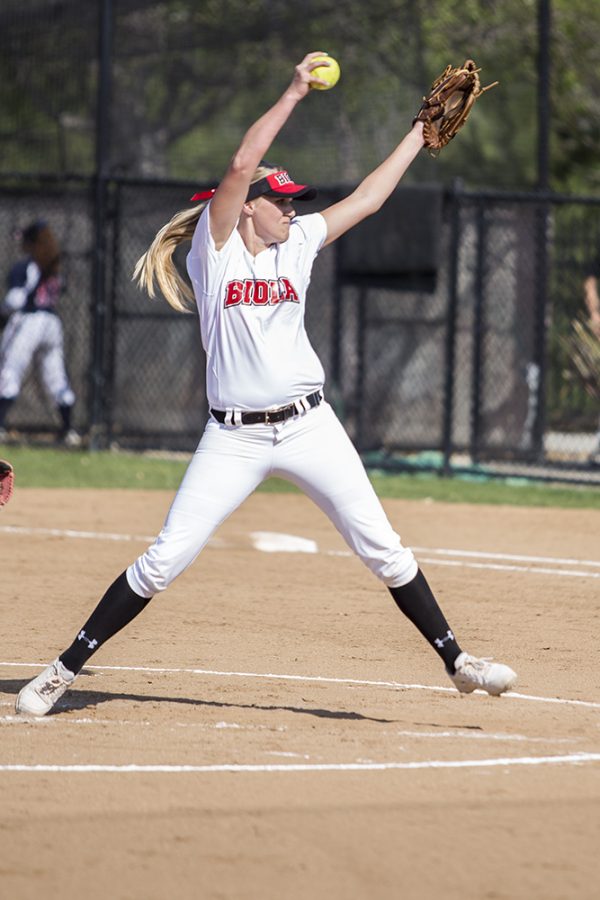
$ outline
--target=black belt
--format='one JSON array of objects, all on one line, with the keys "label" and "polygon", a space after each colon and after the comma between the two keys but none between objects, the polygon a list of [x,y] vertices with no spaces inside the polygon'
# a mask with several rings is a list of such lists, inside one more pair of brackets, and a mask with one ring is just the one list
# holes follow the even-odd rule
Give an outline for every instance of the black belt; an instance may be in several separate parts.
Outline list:
[{"label": "black belt", "polygon": [[[320,391],[317,391],[291,404],[272,410],[252,412],[242,412],[232,417],[231,425],[240,424],[240,421],[234,421],[234,419],[241,420],[241,425],[266,424],[274,424],[284,421],[305,411],[304,404],[308,404],[308,408],[313,408],[319,405],[323,399]],[[211,408],[210,412],[216,420],[222,424],[224,423],[227,415],[226,411],[216,410]]]}]

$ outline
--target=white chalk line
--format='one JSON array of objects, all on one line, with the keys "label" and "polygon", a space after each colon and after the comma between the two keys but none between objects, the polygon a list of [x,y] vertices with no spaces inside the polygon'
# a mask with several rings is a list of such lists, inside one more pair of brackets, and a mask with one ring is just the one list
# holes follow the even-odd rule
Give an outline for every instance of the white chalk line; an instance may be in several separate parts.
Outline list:
[{"label": "white chalk line", "polygon": [[481,551],[461,550],[441,548],[435,548],[413,547],[413,552],[426,553],[431,553],[452,556],[461,556],[488,559],[494,559],[525,562],[532,562],[551,563],[563,565],[580,565],[594,567],[600,567],[600,561],[590,560],[580,560],[573,558],[560,558],[540,556],[534,556],[510,554]]},{"label": "white chalk line", "polygon": [[562,558],[559,556],[524,556],[519,554],[507,553],[488,553],[482,550],[450,550],[440,547],[413,547],[414,553],[438,553],[442,556],[463,556],[478,557],[481,559],[506,559],[515,562],[535,562],[552,563],[563,566],[596,566],[600,568],[600,561],[592,559],[574,559],[571,557]]},{"label": "white chalk line", "polygon": [[[502,733],[472,732],[459,729],[453,731],[426,731],[412,730],[382,731],[382,737],[408,737],[416,739],[437,740],[457,739],[511,743],[527,743],[549,745],[577,744],[575,738],[534,737],[518,734]],[[42,727],[83,726],[108,726],[134,728],[145,727],[156,727],[157,723],[147,720],[131,720],[100,718],[73,718],[69,716],[34,717],[34,716],[14,715],[0,716],[0,725],[13,726],[34,725]],[[206,731],[229,729],[244,731],[272,730],[265,725],[243,725],[238,723],[178,722],[171,721],[163,726],[170,730],[191,728]],[[281,752],[278,755],[286,756],[301,755]],[[286,730],[279,727],[278,731]],[[308,755],[303,756],[308,759]]]},{"label": "white chalk line", "polygon": [[559,569],[536,566],[522,566],[502,564],[468,562],[456,560],[444,560],[419,556],[419,562],[432,565],[456,567],[485,570],[498,571],[505,571],[558,576],[567,577],[600,578],[600,572],[593,572],[574,570]]},{"label": "white chalk line", "polygon": [[482,768],[520,766],[559,765],[577,765],[600,762],[600,753],[577,753],[566,755],[527,757],[511,757],[465,760],[431,760],[400,762],[381,762],[329,763],[255,764],[175,765],[149,765],[131,764],[121,765],[99,764],[75,764],[61,765],[39,764],[0,764],[0,772],[57,773],[156,773],[174,774],[195,773],[201,774],[220,773],[292,773],[378,771],[433,769]]},{"label": "white chalk line", "polygon": [[385,731],[381,734],[385,736],[395,736],[428,739],[445,739],[478,740],[487,741],[548,744],[572,744],[578,742],[573,738],[560,738],[532,737],[519,734],[501,733],[474,732],[458,729],[454,731],[415,731],[411,730]]},{"label": "white chalk line", "polygon": [[[307,683],[324,683],[379,687],[387,687],[395,689],[432,691],[456,694],[456,687],[424,685],[416,683],[403,683],[392,681],[371,680],[333,677],[290,674],[210,670],[196,668],[174,667],[114,666],[86,665],[84,671],[124,671],[160,674],[188,674],[215,677],[232,677],[266,679],[285,681],[297,681]],[[545,703],[579,706],[589,708],[600,708],[600,702],[522,694],[514,691],[502,694],[502,698],[495,698],[496,702],[503,698]],[[27,663],[0,661],[0,667],[18,667],[44,669],[44,663]],[[487,695],[484,691],[478,690],[472,693]]]},{"label": "white chalk line", "polygon": [[135,535],[103,532],[94,532],[65,529],[47,528],[38,527],[34,528],[17,526],[0,526],[0,533],[23,535],[34,535],[96,540],[119,541],[136,541],[153,542],[156,536]]},{"label": "white chalk line", "polygon": [[[528,563],[547,563],[549,566],[529,565],[511,565],[499,563],[467,562],[460,560],[442,560],[434,558],[423,558],[419,561],[431,565],[440,565],[497,571],[508,571],[529,574],[555,575],[561,577],[600,578],[600,572],[557,568],[553,566],[568,565],[582,567],[600,568],[600,561],[498,553],[481,551],[414,547],[413,551],[418,554],[427,553],[434,555],[486,559],[492,559]],[[273,553],[281,552],[292,553],[322,553],[330,556],[353,557],[353,552],[345,550],[320,551],[316,542],[298,536],[267,532],[254,532],[250,534],[254,548],[262,552]],[[0,533],[24,535],[38,535],[81,539],[153,543],[156,535],[136,535],[50,528],[31,528],[19,526],[0,526]],[[226,547],[225,543],[217,538],[212,538],[208,545]]]}]

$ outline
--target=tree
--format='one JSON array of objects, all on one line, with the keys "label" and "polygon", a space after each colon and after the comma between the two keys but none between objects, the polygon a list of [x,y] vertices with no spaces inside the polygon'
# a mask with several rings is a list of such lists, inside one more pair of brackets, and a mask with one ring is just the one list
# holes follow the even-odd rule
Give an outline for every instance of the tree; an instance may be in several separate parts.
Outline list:
[{"label": "tree", "polygon": [[[537,0],[369,0],[305,0],[301,5],[279,0],[167,0],[114,0],[114,36],[111,163],[113,173],[206,180],[218,178],[247,125],[277,96],[291,74],[291,66],[309,49],[325,49],[340,59],[343,77],[333,93],[308,98],[285,128],[274,149],[274,158],[302,172],[302,178],[351,182],[381,159],[406,130],[426,88],[445,65],[473,56],[482,67],[483,83],[498,79],[501,85],[476,106],[465,129],[434,164],[423,155],[409,173],[409,178],[449,182],[459,175],[471,187],[533,188],[536,178]],[[0,63],[0,95],[4,122],[0,137],[3,170],[92,173],[94,161],[95,98],[98,74],[97,31],[99,0],[4,0],[0,21],[4,47]],[[553,0],[551,172],[555,190],[595,190],[600,174],[595,163],[600,127],[600,5],[584,0]]]}]

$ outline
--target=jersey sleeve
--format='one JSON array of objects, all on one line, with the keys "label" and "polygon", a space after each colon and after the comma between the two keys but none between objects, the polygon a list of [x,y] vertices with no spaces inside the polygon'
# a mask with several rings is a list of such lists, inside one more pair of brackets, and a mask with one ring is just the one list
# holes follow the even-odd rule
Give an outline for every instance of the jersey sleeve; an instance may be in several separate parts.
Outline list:
[{"label": "jersey sleeve", "polygon": [[294,223],[295,227],[294,234],[295,249],[298,257],[298,266],[308,280],[315,259],[327,238],[327,226],[324,218],[319,212],[295,218]]},{"label": "jersey sleeve", "polygon": [[36,263],[30,260],[24,260],[15,264],[10,271],[7,280],[8,290],[0,306],[4,315],[8,315],[25,307],[29,295],[35,288],[39,282],[40,272]]},{"label": "jersey sleeve", "polygon": [[28,260],[22,260],[13,265],[9,272],[7,279],[7,286],[9,290],[15,288],[25,288],[27,283],[28,265]]},{"label": "jersey sleeve", "polygon": [[233,249],[240,238],[236,228],[233,229],[231,234],[222,248],[218,250],[215,245],[210,229],[210,201],[200,215],[192,240],[192,246],[186,261],[187,270],[193,285],[196,298],[200,295],[213,296],[218,289],[225,269]]}]

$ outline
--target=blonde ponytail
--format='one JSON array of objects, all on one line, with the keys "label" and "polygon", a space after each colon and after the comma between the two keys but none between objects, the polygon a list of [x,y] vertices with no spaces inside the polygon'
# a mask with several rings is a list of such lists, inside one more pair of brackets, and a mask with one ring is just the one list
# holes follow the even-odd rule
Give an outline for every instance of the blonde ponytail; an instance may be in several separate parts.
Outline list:
[{"label": "blonde ponytail", "polygon": [[167,302],[178,312],[192,312],[195,308],[194,296],[189,284],[180,274],[173,260],[173,254],[178,245],[185,241],[191,241],[199,218],[206,204],[204,203],[198,206],[178,212],[159,230],[149,248],[139,259],[134,270],[133,279],[141,289],[146,290],[151,298],[156,297],[157,286]]},{"label": "blonde ponytail", "polygon": [[[180,274],[173,260],[173,255],[178,245],[186,241],[191,241],[198,221],[207,203],[203,203],[177,213],[159,230],[147,251],[140,257],[134,269],[133,278],[139,288],[146,291],[151,298],[155,297],[157,287],[171,307],[180,312],[191,312],[195,310],[195,298],[189,283]],[[278,171],[277,167],[261,166],[255,171],[251,184],[273,172]]]}]

